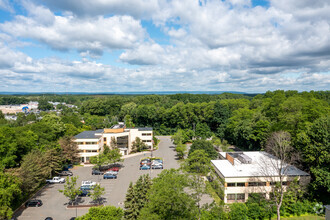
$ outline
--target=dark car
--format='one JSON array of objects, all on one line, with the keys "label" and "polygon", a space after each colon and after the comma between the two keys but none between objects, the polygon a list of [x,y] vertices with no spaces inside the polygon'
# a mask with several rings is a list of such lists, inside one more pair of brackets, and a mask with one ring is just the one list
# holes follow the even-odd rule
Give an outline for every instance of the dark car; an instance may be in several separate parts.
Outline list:
[{"label": "dark car", "polygon": [[112,173],[107,173],[103,175],[103,179],[117,179],[117,175],[111,174]]},{"label": "dark car", "polygon": [[90,194],[89,190],[84,189],[80,189],[78,196],[83,197],[89,196],[89,192]]},{"label": "dark car", "polygon": [[89,191],[87,190],[92,190],[93,188],[93,187],[89,185],[85,185],[80,187],[80,191],[86,190]]},{"label": "dark car", "polygon": [[70,171],[62,171],[57,174],[60,176],[71,176],[74,174]]},{"label": "dark car", "polygon": [[31,200],[25,203],[25,207],[38,207],[43,205],[41,204],[43,204],[41,200]]},{"label": "dark car", "polygon": [[95,169],[92,170],[92,175],[103,175],[103,172],[99,170]]},{"label": "dark car", "polygon": [[53,220],[53,218],[51,217],[46,217],[45,220]]}]

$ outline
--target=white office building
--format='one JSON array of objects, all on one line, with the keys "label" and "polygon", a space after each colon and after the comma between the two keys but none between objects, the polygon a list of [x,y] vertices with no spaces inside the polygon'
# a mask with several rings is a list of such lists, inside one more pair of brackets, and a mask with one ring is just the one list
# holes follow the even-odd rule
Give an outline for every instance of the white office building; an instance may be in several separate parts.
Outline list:
[{"label": "white office building", "polygon": [[[279,175],[273,167],[275,167],[271,165],[279,159],[265,152],[257,151],[251,152],[220,152],[220,160],[211,160],[211,163],[214,167],[217,174],[223,183],[224,197],[224,203],[242,202],[246,202],[251,193],[261,193],[267,198],[269,198],[273,185],[280,181]],[[295,178],[298,178],[299,184],[306,185],[310,182],[310,175],[307,173],[293,166],[289,166],[282,175],[282,185],[288,186]]]},{"label": "white office building", "polygon": [[101,129],[94,131],[85,131],[79,134],[74,137],[74,142],[78,143],[78,148],[80,151],[81,163],[89,163],[90,157],[96,156],[103,150],[103,146],[106,145],[110,147],[112,146],[111,142],[114,141],[116,142],[116,146],[120,151],[122,155],[126,155],[132,152],[132,145],[136,138],[140,138],[151,150],[153,147],[153,129],[149,127],[137,128],[128,128],[122,123],[118,123],[120,124],[115,125],[110,128]]}]

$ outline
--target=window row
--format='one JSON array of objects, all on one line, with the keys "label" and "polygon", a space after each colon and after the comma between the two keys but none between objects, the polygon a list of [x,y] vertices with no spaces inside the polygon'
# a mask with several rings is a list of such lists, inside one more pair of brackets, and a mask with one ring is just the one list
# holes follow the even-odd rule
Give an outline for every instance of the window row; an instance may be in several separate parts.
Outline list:
[{"label": "window row", "polygon": [[142,133],[142,136],[151,136],[153,134],[151,133]]},{"label": "window row", "polygon": [[77,142],[78,145],[95,145],[98,143],[96,142]]},{"label": "window row", "polygon": [[151,142],[151,140],[141,140],[144,142]]},{"label": "window row", "polygon": [[[247,186],[248,185],[250,187],[262,186],[266,186],[268,184],[265,182],[248,182]],[[235,183],[227,183],[227,187],[245,187],[245,183],[243,182],[239,182]],[[270,185],[273,186],[277,184],[279,184],[279,182],[270,182]],[[282,182],[282,185],[288,185],[288,182]]]}]

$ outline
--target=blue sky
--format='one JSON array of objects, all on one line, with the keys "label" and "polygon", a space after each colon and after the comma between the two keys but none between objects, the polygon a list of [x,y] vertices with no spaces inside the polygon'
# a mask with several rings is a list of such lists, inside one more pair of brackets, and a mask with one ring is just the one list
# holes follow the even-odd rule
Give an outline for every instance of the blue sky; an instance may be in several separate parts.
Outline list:
[{"label": "blue sky", "polygon": [[31,92],[123,92],[146,91],[225,91],[262,92],[279,89],[309,90],[328,90],[330,86],[330,28],[329,2],[322,0],[311,1],[293,0],[289,2],[283,0],[205,0],[201,1],[183,0],[122,0],[105,2],[101,0],[90,1],[86,0],[24,0],[20,1],[0,0],[0,74],[2,85],[0,91],[17,92],[24,90]]}]

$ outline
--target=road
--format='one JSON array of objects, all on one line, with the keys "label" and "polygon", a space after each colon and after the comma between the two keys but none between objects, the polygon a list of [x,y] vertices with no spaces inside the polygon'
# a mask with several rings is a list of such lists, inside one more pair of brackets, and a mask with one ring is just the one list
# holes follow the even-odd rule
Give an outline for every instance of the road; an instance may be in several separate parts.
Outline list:
[{"label": "road", "polygon": [[[80,184],[82,180],[90,180],[98,182],[105,188],[105,205],[111,205],[123,208],[123,205],[128,187],[130,182],[134,182],[138,179],[140,175],[146,174],[150,174],[152,178],[156,177],[162,170],[139,170],[139,162],[142,157],[150,156],[150,151],[144,154],[130,155],[123,162],[124,167],[119,171],[117,179],[102,179],[102,176],[92,176],[91,173],[92,167],[75,167],[72,171],[75,176],[79,176],[77,183]],[[55,184],[53,185],[49,185],[36,194],[35,198],[43,200],[43,206],[35,208],[36,207],[30,207],[19,211],[14,215],[20,220],[32,220],[44,219],[49,216],[56,220],[57,219],[61,220],[70,219],[71,217],[80,216],[88,212],[88,208],[68,209],[66,207],[68,200],[62,193],[58,192],[59,189],[63,189],[63,184]],[[160,136],[159,149],[153,152],[153,156],[162,157],[164,161],[164,169],[179,168],[179,165],[175,155],[174,147],[169,136]],[[85,198],[85,203],[88,203],[89,198]]]}]

